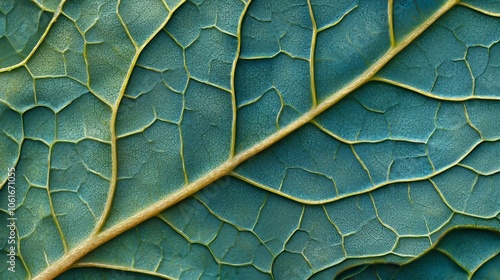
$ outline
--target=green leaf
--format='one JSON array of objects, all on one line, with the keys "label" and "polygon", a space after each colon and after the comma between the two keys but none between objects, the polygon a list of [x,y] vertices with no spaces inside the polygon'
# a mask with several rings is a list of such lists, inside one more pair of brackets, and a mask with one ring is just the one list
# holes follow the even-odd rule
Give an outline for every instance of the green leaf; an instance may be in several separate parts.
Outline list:
[{"label": "green leaf", "polygon": [[0,219],[8,225],[15,219],[16,229],[0,226],[0,243],[3,247],[0,279],[312,279],[431,278],[445,273],[451,278],[494,278],[499,274],[500,192],[500,81],[500,1],[392,0],[384,1],[266,0],[164,0],[18,1],[0,0]]}]

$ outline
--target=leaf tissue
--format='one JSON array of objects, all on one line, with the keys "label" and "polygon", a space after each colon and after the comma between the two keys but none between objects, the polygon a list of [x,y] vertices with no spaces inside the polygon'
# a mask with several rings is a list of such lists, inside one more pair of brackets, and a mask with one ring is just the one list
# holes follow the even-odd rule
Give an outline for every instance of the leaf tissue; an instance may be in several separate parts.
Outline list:
[{"label": "leaf tissue", "polygon": [[0,279],[436,279],[500,279],[500,0],[489,0],[93,0],[0,0],[0,244],[2,249]]}]

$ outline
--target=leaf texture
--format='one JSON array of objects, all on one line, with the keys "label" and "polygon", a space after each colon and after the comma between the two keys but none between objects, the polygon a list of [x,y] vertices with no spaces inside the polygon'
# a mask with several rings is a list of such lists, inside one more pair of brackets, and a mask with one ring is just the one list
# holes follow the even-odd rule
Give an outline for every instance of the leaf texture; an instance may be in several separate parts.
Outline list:
[{"label": "leaf texture", "polygon": [[[444,0],[333,1],[319,0],[158,0],[22,1],[0,0],[0,218],[5,222],[11,213],[8,204],[8,168],[15,167],[16,273],[9,271],[9,262],[1,261],[0,279],[250,279],[426,279],[443,276],[455,279],[492,279],[499,274],[500,230],[500,81],[500,1]],[[0,241],[7,256],[9,228],[0,228]]]}]

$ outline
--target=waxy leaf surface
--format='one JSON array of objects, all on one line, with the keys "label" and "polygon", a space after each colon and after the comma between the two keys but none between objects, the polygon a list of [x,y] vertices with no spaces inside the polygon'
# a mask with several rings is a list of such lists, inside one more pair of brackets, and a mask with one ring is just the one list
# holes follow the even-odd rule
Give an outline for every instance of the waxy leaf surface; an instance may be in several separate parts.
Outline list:
[{"label": "waxy leaf surface", "polygon": [[[341,279],[429,279],[436,277],[455,279],[495,279],[500,271],[500,0],[357,0],[345,1],[317,0],[86,0],[0,0],[0,220],[16,217],[15,239],[9,239],[10,227],[0,226],[1,279]],[[10,271],[9,257],[11,240],[15,240],[15,272]],[[9,184],[9,171],[15,167],[15,184]],[[8,204],[14,186],[15,208]]]}]

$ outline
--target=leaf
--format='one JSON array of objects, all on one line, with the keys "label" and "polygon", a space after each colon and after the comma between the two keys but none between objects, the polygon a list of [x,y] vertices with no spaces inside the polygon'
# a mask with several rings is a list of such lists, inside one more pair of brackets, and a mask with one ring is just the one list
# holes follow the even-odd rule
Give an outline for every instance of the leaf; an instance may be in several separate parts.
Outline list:
[{"label": "leaf", "polygon": [[[450,277],[498,275],[498,235],[500,231],[499,156],[500,122],[499,115],[500,1],[421,1],[227,0],[145,0],[140,2],[110,0],[6,1],[0,2],[0,141],[1,220],[17,217],[14,239],[8,226],[0,228],[0,239],[5,255],[15,251],[15,274],[8,270],[10,262],[1,261],[1,279],[210,279],[289,279],[387,276],[418,277],[416,271],[447,272]],[[11,192],[15,176],[15,208],[8,206]],[[33,20],[31,9],[37,13],[38,22]],[[15,250],[10,248],[9,240],[15,240]],[[440,270],[431,269],[438,262]]]}]

